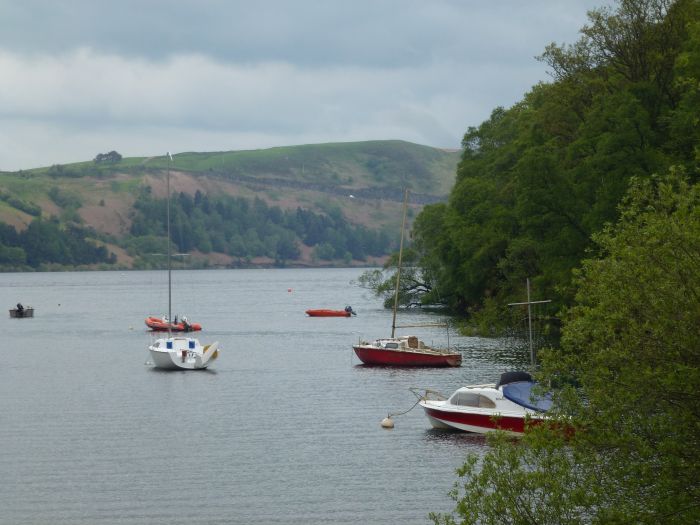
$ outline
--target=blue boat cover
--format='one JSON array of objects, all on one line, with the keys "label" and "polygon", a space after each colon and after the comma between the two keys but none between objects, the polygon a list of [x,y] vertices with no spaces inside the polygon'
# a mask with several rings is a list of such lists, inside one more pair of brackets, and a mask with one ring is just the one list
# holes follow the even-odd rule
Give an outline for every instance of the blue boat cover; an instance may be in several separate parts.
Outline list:
[{"label": "blue boat cover", "polygon": [[550,409],[552,404],[551,394],[547,393],[543,396],[535,396],[531,391],[536,383],[527,381],[521,381],[504,385],[502,389],[504,397],[526,408],[537,411],[544,412]]}]

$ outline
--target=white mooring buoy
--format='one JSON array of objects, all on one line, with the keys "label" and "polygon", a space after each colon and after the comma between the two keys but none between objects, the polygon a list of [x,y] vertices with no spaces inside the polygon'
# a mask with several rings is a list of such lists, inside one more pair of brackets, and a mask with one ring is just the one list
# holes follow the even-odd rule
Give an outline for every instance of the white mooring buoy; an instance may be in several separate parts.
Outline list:
[{"label": "white mooring buoy", "polygon": [[384,428],[389,429],[394,428],[394,423],[390,416],[385,417],[381,422],[381,426]]}]

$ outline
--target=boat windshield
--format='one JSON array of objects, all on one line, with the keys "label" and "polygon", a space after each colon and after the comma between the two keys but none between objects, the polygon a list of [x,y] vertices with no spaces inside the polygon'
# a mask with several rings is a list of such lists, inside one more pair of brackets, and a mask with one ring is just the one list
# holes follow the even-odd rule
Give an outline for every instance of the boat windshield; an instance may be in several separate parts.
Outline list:
[{"label": "boat windshield", "polygon": [[495,403],[489,398],[481,394],[470,392],[456,392],[450,399],[450,404],[460,406],[465,406],[485,408],[496,408]]},{"label": "boat windshield", "polygon": [[537,395],[533,394],[532,390],[536,383],[527,381],[521,381],[508,384],[502,387],[504,397],[523,407],[542,412],[549,410],[552,405],[552,400],[550,392],[543,395]]},{"label": "boat windshield", "polygon": [[392,342],[388,343],[385,343],[385,348],[392,349],[398,349],[398,343]]}]

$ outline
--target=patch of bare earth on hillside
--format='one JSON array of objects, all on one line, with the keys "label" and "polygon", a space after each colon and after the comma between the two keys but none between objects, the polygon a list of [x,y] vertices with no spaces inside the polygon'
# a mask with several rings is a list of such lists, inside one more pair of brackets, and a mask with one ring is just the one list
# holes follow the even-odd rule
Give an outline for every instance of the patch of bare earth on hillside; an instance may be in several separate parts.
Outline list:
[{"label": "patch of bare earth on hillside", "polygon": [[[224,193],[230,195],[234,195],[238,193],[235,189],[236,185],[204,176],[197,176],[183,172],[177,171],[170,171],[170,191],[179,193],[181,192],[193,196],[198,190],[203,194],[211,194]],[[144,177],[144,183],[150,187],[153,197],[162,199],[167,197],[167,174],[164,172],[157,175],[149,174]]]},{"label": "patch of bare earth on hillside", "polygon": [[103,199],[104,205],[99,204],[93,205],[86,205],[79,209],[80,214],[84,221],[98,231],[112,235],[121,235],[127,232],[131,225],[131,221],[129,215],[133,203],[133,199],[120,195],[110,195]]},{"label": "patch of bare earth on hillside", "polygon": [[2,218],[2,222],[10,226],[14,227],[16,231],[20,232],[26,229],[29,224],[35,217],[20,211],[13,208],[8,208],[7,212],[3,213]]}]

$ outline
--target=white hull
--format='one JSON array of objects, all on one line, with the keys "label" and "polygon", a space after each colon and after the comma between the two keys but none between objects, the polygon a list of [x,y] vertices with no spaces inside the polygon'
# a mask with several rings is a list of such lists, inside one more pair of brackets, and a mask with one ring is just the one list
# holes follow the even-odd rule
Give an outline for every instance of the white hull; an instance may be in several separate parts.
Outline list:
[{"label": "white hull", "polygon": [[520,373],[510,373],[512,382],[505,382],[509,374],[502,374],[503,383],[496,385],[476,385],[459,388],[448,399],[429,390],[418,400],[432,427],[443,429],[448,428],[475,433],[486,433],[498,430],[513,434],[523,434],[528,424],[537,424],[545,417],[544,413],[551,405],[551,396],[533,396],[531,390],[534,384],[531,380],[514,379],[512,375]]},{"label": "white hull", "polygon": [[149,351],[153,365],[157,368],[169,370],[187,370],[206,369],[218,356],[218,343],[213,343],[204,347],[203,348],[197,339],[184,337],[171,337],[156,340],[149,348]]},{"label": "white hull", "polygon": [[429,422],[433,428],[437,429],[446,430],[453,429],[455,428],[451,426],[438,419],[426,414],[427,418]]},{"label": "white hull", "polygon": [[[432,412],[432,414],[428,414],[426,409],[426,415],[431,426],[438,429],[445,430],[459,430],[476,434],[486,434],[497,429],[501,430],[507,434],[518,435],[522,433],[522,429],[526,416],[537,420],[537,415],[525,413],[505,413],[494,411],[474,411],[470,413],[463,413],[459,415],[464,418],[461,422],[454,419],[454,413],[444,413],[444,417],[450,418],[444,420],[437,414],[437,410]],[[434,408],[426,404],[422,404],[423,408]]]}]

